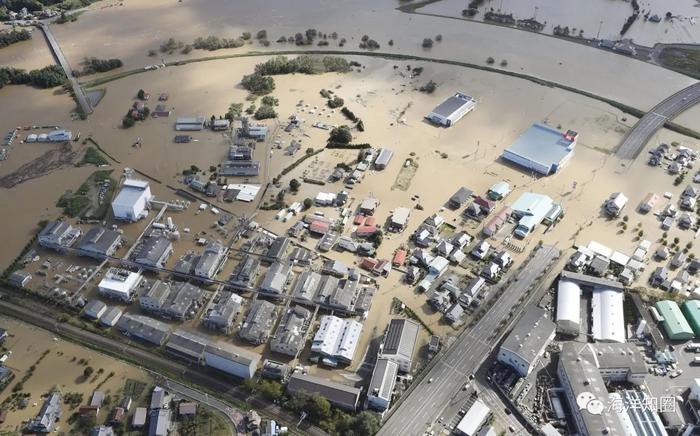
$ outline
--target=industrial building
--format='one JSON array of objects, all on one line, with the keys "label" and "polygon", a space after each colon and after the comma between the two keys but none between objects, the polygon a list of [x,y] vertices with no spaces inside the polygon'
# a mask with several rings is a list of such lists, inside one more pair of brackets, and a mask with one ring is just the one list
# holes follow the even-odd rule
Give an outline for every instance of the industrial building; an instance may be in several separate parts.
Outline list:
[{"label": "industrial building", "polygon": [[312,317],[312,312],[307,309],[300,306],[296,306],[288,309],[283,316],[275,333],[270,342],[270,349],[274,352],[296,357],[305,344],[306,332]]},{"label": "industrial building", "polygon": [[459,92],[448,98],[430,112],[426,117],[430,121],[436,124],[446,127],[450,127],[464,116],[476,108],[476,99]]},{"label": "industrial building", "polygon": [[380,349],[379,357],[387,359],[397,364],[400,371],[406,373],[410,373],[418,336],[420,328],[419,324],[414,321],[406,319],[392,319],[386,331]]},{"label": "industrial building", "polygon": [[17,270],[12,272],[9,276],[7,280],[10,285],[19,288],[24,288],[32,279],[32,275],[27,272],[23,270]]},{"label": "industrial building", "polygon": [[384,147],[379,153],[374,163],[375,169],[379,170],[383,170],[387,167],[393,156],[393,151]]},{"label": "industrial building", "polygon": [[65,221],[55,220],[47,223],[38,235],[38,244],[43,247],[61,251],[62,249],[69,248],[77,241],[81,234],[80,228],[72,226]]},{"label": "industrial building", "polygon": [[655,408],[651,406],[653,403],[649,395],[645,391],[629,390],[623,390],[616,392],[609,393],[609,403],[613,411],[616,414],[625,435],[667,436],[668,434],[662,421]]},{"label": "industrial building", "polygon": [[245,290],[253,287],[259,271],[260,266],[260,262],[257,256],[246,255],[237,265],[233,272],[229,282],[234,288]]},{"label": "industrial building", "polygon": [[675,341],[683,341],[695,338],[695,335],[690,325],[683,315],[683,314],[676,302],[668,300],[665,300],[656,302],[655,308],[663,319],[661,323],[669,339]]},{"label": "industrial building", "polygon": [[287,250],[291,243],[290,237],[279,236],[274,239],[268,248],[262,259],[266,262],[270,263],[279,262],[283,261],[286,257]]},{"label": "industrial building", "polygon": [[102,296],[127,302],[133,299],[135,290],[142,280],[141,274],[120,268],[110,267],[98,285],[98,291]]},{"label": "industrial building", "polygon": [[148,436],[167,436],[170,432],[172,413],[170,409],[160,408],[159,409],[151,410],[149,420]]},{"label": "industrial building", "polygon": [[257,368],[259,361],[258,355],[225,342],[219,342],[214,344],[209,344],[205,347],[203,357],[206,365],[231,375],[245,379],[249,379],[253,377]]},{"label": "industrial building", "polygon": [[82,315],[85,317],[95,320],[99,320],[106,311],[108,306],[103,302],[99,300],[91,300],[84,307]]},{"label": "industrial building", "polygon": [[271,265],[271,266],[266,273],[260,286],[260,292],[266,293],[275,296],[280,296],[286,293],[288,286],[293,278],[291,266],[284,263],[276,262]]},{"label": "industrial building", "polygon": [[123,313],[122,310],[117,307],[109,307],[106,311],[101,317],[99,321],[103,326],[109,327],[113,327],[117,324]]},{"label": "industrial building", "polygon": [[681,305],[681,310],[689,324],[696,336],[700,336],[700,300],[687,300]]},{"label": "industrial building", "polygon": [[538,359],[544,352],[547,346],[555,336],[556,325],[546,317],[544,310],[536,306],[530,305],[525,310],[523,314],[513,328],[511,332],[501,345],[498,354],[498,361],[511,367],[523,377],[529,375],[538,363]]},{"label": "industrial building", "polygon": [[219,330],[230,333],[235,318],[240,312],[243,303],[243,299],[239,294],[222,292],[219,296],[219,300],[209,308],[203,318],[202,323],[205,327]]},{"label": "industrial building", "polygon": [[398,365],[394,362],[385,358],[379,357],[376,361],[367,393],[367,400],[370,407],[381,412],[387,410],[390,406],[398,372]]},{"label": "industrial building", "polygon": [[557,332],[564,335],[573,336],[578,336],[580,329],[580,306],[581,290],[580,286],[572,281],[560,279],[558,284],[557,293],[557,303],[556,318]]},{"label": "industrial building", "polygon": [[140,307],[146,311],[170,319],[174,319],[182,321],[193,318],[197,311],[201,305],[205,295],[203,290],[186,282],[178,282],[170,283],[156,280],[139,300]]},{"label": "industrial building", "polygon": [[522,194],[520,198],[510,207],[513,216],[518,219],[518,224],[515,230],[515,234],[520,237],[525,237],[533,231],[535,227],[544,221],[546,217],[552,217],[552,221],[559,217],[562,211],[561,206],[555,204],[551,198],[545,195],[527,192]]},{"label": "industrial building", "polygon": [[625,342],[626,338],[623,309],[623,304],[624,292],[615,289],[601,288],[593,288],[591,304],[592,314],[592,336],[594,340],[604,342]]},{"label": "industrial building", "polygon": [[202,361],[204,351],[209,342],[207,338],[180,328],[171,334],[165,346],[165,351],[173,355],[198,364]]},{"label": "industrial building", "polygon": [[501,157],[526,169],[546,176],[556,173],[568,162],[574,153],[578,137],[578,133],[570,130],[563,132],[540,123],[535,123],[527,130],[507,149],[503,153]]},{"label": "industrial building", "polygon": [[247,316],[239,331],[239,337],[253,344],[258,345],[266,342],[269,337],[277,317],[277,307],[273,304],[264,300],[255,300],[252,304]]},{"label": "industrial building", "polygon": [[319,273],[312,271],[304,271],[299,276],[293,289],[292,298],[296,301],[305,304],[310,304],[312,303],[320,284],[322,277]]},{"label": "industrial building", "polygon": [[305,374],[296,373],[291,376],[287,385],[287,392],[291,395],[301,392],[305,392],[308,394],[312,394],[316,393],[328,400],[331,404],[344,410],[353,411],[357,410],[361,389],[349,386],[329,380]]},{"label": "industrial building", "polygon": [[582,435],[605,434],[612,436],[622,436],[626,434],[618,417],[613,410],[606,387],[607,382],[623,382],[639,385],[643,383],[646,375],[646,368],[643,357],[634,344],[585,344],[573,342],[564,342],[557,367],[557,374],[565,394],[576,430]]},{"label": "industrial building", "polygon": [[253,139],[259,141],[263,141],[266,137],[268,131],[268,127],[263,124],[250,122],[246,116],[241,119],[242,127],[236,132],[241,136],[245,138]]},{"label": "industrial building", "polygon": [[476,436],[478,431],[485,423],[491,413],[490,409],[484,402],[477,398],[467,411],[455,428],[455,433],[459,435],[468,436]]},{"label": "industrial building", "polygon": [[180,117],[176,119],[175,128],[176,131],[201,131],[204,127],[204,123],[205,121],[204,117]]},{"label": "industrial building", "polygon": [[116,328],[123,334],[128,337],[135,338],[161,347],[169,334],[170,330],[167,324],[146,316],[130,314],[123,314],[117,323]]},{"label": "industrial building", "polygon": [[206,246],[194,267],[194,275],[201,279],[212,279],[219,271],[222,266],[227,250],[220,241],[210,241]]},{"label": "industrial building", "polygon": [[146,268],[151,268],[156,269],[164,267],[167,261],[173,252],[173,246],[170,240],[160,236],[147,236],[140,241],[134,249],[129,258],[136,263]]},{"label": "industrial building", "polygon": [[357,347],[362,329],[362,324],[356,321],[343,319],[329,315],[325,315],[321,317],[319,329],[315,335],[311,347],[311,351],[331,360],[337,361],[349,364],[352,360]]},{"label": "industrial building", "polygon": [[218,175],[225,177],[254,177],[259,174],[260,166],[260,162],[251,160],[247,161],[238,160],[236,161],[227,161],[222,163],[218,170]]},{"label": "industrial building", "polygon": [[112,202],[112,209],[115,219],[125,221],[134,222],[146,217],[148,213],[149,203],[153,198],[150,189],[149,182],[140,180],[127,178],[124,182],[119,192]]},{"label": "industrial building", "polygon": [[107,229],[103,227],[94,227],[87,231],[77,246],[78,254],[101,259],[112,256],[122,243],[122,237],[120,233],[116,231]]}]

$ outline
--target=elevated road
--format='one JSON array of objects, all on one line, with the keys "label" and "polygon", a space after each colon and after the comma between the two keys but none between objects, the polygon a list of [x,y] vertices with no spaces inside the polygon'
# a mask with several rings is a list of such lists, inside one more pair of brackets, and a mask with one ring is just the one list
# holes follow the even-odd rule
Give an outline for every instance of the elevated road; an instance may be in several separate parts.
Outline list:
[{"label": "elevated road", "polygon": [[59,64],[63,69],[71,85],[76,101],[86,115],[94,113],[92,107],[77,79],[73,74],[71,67],[62,51],[51,30],[48,23],[41,22],[38,26],[43,32],[49,45],[51,51]]},{"label": "elevated road", "polygon": [[489,355],[499,340],[500,335],[494,335],[503,320],[508,320],[513,307],[517,305],[520,298],[531,287],[537,284],[560,253],[558,249],[552,246],[542,246],[517,275],[517,279],[498,299],[493,307],[479,321],[474,328],[465,330],[432,368],[412,388],[407,397],[392,414],[380,430],[377,436],[418,436],[424,434],[458,393],[469,378]]},{"label": "elevated road", "polygon": [[661,102],[639,120],[633,128],[629,130],[623,141],[617,150],[616,154],[622,160],[634,160],[638,155],[652,136],[668,122],[690,107],[700,103],[700,81],[679,91]]}]

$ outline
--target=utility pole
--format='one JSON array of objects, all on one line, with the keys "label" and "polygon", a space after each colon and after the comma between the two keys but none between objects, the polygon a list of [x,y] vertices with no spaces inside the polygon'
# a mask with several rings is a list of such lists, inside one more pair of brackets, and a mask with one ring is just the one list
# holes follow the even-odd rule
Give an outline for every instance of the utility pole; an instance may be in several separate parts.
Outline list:
[{"label": "utility pole", "polygon": [[599,38],[603,23],[603,21],[602,19],[599,23],[599,26],[598,31],[596,36],[596,40],[600,39]]}]

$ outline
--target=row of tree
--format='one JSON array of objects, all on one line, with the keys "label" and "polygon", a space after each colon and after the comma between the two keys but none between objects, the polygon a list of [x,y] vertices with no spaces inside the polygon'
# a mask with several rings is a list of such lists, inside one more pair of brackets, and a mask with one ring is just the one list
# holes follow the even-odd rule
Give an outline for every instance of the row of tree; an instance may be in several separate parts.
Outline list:
[{"label": "row of tree", "polygon": [[12,84],[18,85],[23,84],[29,85],[44,89],[51,88],[65,84],[66,78],[64,71],[59,65],[51,65],[38,70],[32,70],[28,72],[22,69],[18,69],[10,67],[0,67],[0,88]]},{"label": "row of tree", "polygon": [[315,57],[307,55],[302,55],[295,58],[290,59],[285,56],[278,56],[268,60],[255,66],[255,73],[263,75],[275,75],[296,73],[309,74],[319,74],[327,72],[349,72],[351,65],[345,58],[335,56]]},{"label": "row of tree", "polygon": [[85,58],[83,63],[84,67],[82,71],[77,75],[87,75],[104,72],[110,71],[119,68],[123,67],[123,63],[119,58],[105,59],[100,59],[93,57],[91,58]]}]

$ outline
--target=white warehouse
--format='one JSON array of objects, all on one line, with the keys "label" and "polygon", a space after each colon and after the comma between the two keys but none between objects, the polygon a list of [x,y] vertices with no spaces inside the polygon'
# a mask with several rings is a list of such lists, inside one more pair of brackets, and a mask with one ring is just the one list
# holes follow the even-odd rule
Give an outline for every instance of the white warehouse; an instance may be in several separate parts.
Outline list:
[{"label": "white warehouse", "polygon": [[353,359],[362,329],[362,324],[353,320],[347,320],[332,316],[326,315],[321,318],[320,327],[313,339],[311,351],[319,354],[325,357],[329,357],[345,363],[350,363]]},{"label": "white warehouse", "polygon": [[98,285],[98,291],[102,296],[124,301],[131,301],[134,295],[134,291],[141,282],[142,278],[141,274],[129,271],[124,269],[112,267],[105,274],[103,278]]},{"label": "white warehouse", "polygon": [[580,326],[580,305],[581,289],[579,285],[571,281],[560,279],[559,281],[557,295],[557,305],[556,318],[557,332],[562,334],[575,336],[579,334]]},{"label": "white warehouse", "polygon": [[259,360],[259,355],[224,342],[219,342],[215,344],[207,344],[203,352],[205,364],[208,366],[243,379],[248,379],[252,378],[256,371]]},{"label": "white warehouse", "polygon": [[458,92],[448,98],[438,106],[433,109],[433,111],[426,116],[427,119],[436,124],[449,127],[458,121],[464,116],[476,108],[476,101],[474,98]]},{"label": "white warehouse", "polygon": [[112,208],[115,218],[119,220],[135,222],[143,218],[148,214],[147,209],[150,201],[153,197],[151,193],[149,183],[145,181],[134,179],[126,179],[123,184],[121,190],[112,203]]},{"label": "white warehouse", "polygon": [[623,310],[623,291],[606,288],[595,288],[592,293],[592,336],[596,341],[625,343],[626,339]]},{"label": "white warehouse", "polygon": [[546,347],[554,337],[556,328],[554,323],[545,317],[545,310],[535,306],[528,306],[522,316],[515,325],[512,331],[500,347],[498,355],[498,361],[510,366],[523,377],[529,375],[536,365],[540,356],[544,353]]}]

